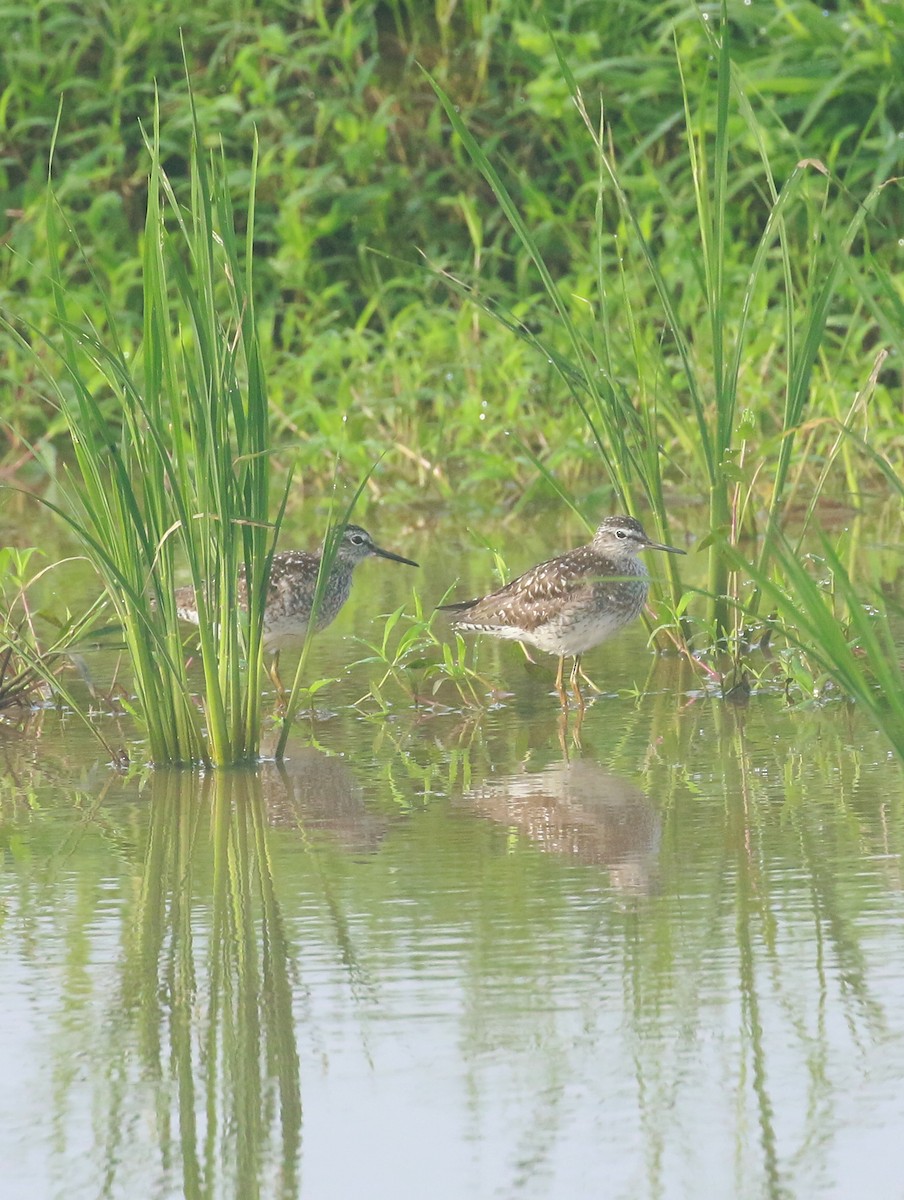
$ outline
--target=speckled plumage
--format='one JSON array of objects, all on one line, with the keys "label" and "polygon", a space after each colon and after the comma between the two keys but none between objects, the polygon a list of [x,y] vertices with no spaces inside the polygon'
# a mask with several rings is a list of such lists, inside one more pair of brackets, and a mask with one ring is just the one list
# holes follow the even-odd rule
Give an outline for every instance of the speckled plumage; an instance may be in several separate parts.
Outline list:
[{"label": "speckled plumage", "polygon": [[617,515],[603,520],[590,543],[537,565],[497,591],[472,600],[443,606],[457,630],[488,633],[494,636],[523,642],[560,657],[556,685],[561,697],[566,700],[562,679],[564,657],[575,657],[571,678],[572,687],[579,702],[583,703],[577,683],[581,655],[634,620],[642,610],[648,592],[648,572],[637,555],[646,548],[681,554],[685,551],[650,541],[635,518]]},{"label": "speckled plumage", "polygon": [[[276,553],[273,558],[269,579],[263,626],[263,643],[265,651],[278,655],[281,649],[305,637],[310,623],[323,547],[317,552],[290,550]],[[369,534],[359,526],[349,524],[342,532],[313,623],[313,630],[318,633],[334,620],[350,594],[354,568],[367,557],[376,556],[414,566],[418,563],[377,546]],[[198,613],[194,589],[185,586],[174,593],[179,619],[198,624]],[[244,609],[247,601],[243,568],[239,580],[239,602]]]}]

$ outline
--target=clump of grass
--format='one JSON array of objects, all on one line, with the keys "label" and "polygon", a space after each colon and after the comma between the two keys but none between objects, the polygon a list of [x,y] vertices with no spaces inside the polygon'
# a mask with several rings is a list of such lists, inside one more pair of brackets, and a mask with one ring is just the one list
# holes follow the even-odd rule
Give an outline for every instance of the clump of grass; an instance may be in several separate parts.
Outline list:
[{"label": "clump of grass", "polygon": [[[266,582],[279,522],[269,524],[269,434],[266,386],[257,337],[251,273],[254,227],[252,199],[243,249],[237,239],[224,161],[203,149],[197,120],[192,129],[189,196],[179,197],[163,169],[159,137],[159,115],[148,143],[150,171],[143,255],[143,337],[134,353],[118,338],[116,320],[108,310],[104,334],[81,314],[71,315],[63,267],[71,250],[61,240],[62,214],[52,190],[48,191],[46,226],[51,251],[57,336],[46,340],[63,369],[63,382],[52,376],[58,403],[71,431],[74,466],[67,485],[69,507],[51,505],[73,529],[96,568],[121,626],[131,661],[139,714],[146,727],[153,762],[227,765],[256,759],[260,734],[261,629]],[[204,717],[191,701],[174,598],[177,566],[185,562],[200,607],[199,636],[204,683]],[[237,592],[240,565],[247,577],[247,613],[240,610]],[[85,269],[92,269],[80,245],[75,246]]]},{"label": "clump of grass", "polygon": [[825,691],[825,680],[830,679],[871,718],[884,733],[899,755],[904,756],[904,674],[888,602],[877,587],[856,583],[833,542],[823,533],[818,555],[806,555],[777,528],[769,531],[771,571],[766,571],[726,547],[733,562],[750,577],[772,609],[769,624],[773,639],[784,641],[789,651],[785,668],[789,685],[798,687],[807,698],[815,698]]},{"label": "clump of grass", "polygon": [[354,639],[367,653],[354,664],[382,672],[378,678],[372,678],[367,692],[357,701],[358,705],[375,701],[384,712],[391,707],[391,699],[387,694],[387,686],[392,684],[418,706],[438,703],[440,691],[451,687],[466,704],[484,704],[478,693],[477,684],[484,692],[492,686],[467,663],[467,646],[461,635],[456,635],[453,643],[438,634],[434,627],[436,620],[443,620],[435,608],[426,614],[419,593],[412,593],[412,613],[406,611],[407,605],[402,605],[386,616],[379,640]]},{"label": "clump of grass", "polygon": [[31,595],[43,584],[50,573],[65,569],[67,560],[33,569],[33,560],[41,553],[34,548],[3,547],[0,551],[0,713],[43,706],[50,701],[62,702],[83,719],[107,751],[114,754],[99,729],[84,717],[83,709],[63,676],[71,667],[87,637],[93,632],[104,605],[103,596],[81,613],[49,614],[36,610]]},{"label": "clump of grass", "polygon": [[56,680],[62,665],[61,647],[66,645],[69,622],[64,622],[60,632],[61,645],[42,648],[35,631],[34,616],[28,597],[29,584],[26,580],[29,561],[36,552],[34,548],[21,549],[6,547],[0,549],[0,710],[41,702],[50,682]]}]

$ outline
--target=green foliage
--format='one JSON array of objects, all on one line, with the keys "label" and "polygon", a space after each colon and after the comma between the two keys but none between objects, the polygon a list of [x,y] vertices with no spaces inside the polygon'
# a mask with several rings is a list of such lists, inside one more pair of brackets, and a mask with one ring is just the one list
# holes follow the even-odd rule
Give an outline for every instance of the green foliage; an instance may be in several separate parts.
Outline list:
[{"label": "green foliage", "polygon": [[[143,336],[134,351],[125,345],[110,309],[103,335],[78,307],[64,280],[58,197],[48,190],[46,225],[54,289],[56,334],[43,339],[39,330],[6,317],[9,331],[57,356],[62,376],[49,375],[71,434],[74,469],[66,485],[67,509],[49,503],[72,527],[101,578],[123,629],[152,758],[157,764],[199,762],[224,766],[256,757],[260,734],[259,687],[263,603],[275,535],[269,526],[269,427],[264,375],[258,347],[251,283],[252,218],[244,251],[238,247],[223,166],[197,146],[197,126],[193,136],[188,204],[177,196],[162,168],[158,130],[155,124],[143,260]],[[174,596],[178,557],[188,564],[197,599],[206,709],[204,724],[190,697]],[[239,565],[247,578],[247,605],[239,604]],[[78,256],[88,265],[86,247],[77,242]]]},{"label": "green foliage", "polygon": [[[800,537],[791,541],[778,527],[768,531],[769,553],[752,562],[731,546],[723,549],[736,570],[751,581],[769,605],[768,633],[778,653],[778,669],[786,675],[786,686],[813,701],[840,694],[855,701],[885,734],[898,753],[904,758],[904,671],[898,646],[897,624],[901,613],[876,584],[870,583],[871,553],[859,544],[862,528],[849,531],[842,554],[839,540],[820,534],[818,553],[803,553]],[[738,605],[744,620],[757,619],[750,606]],[[771,563],[767,570],[760,566],[764,561]],[[898,483],[898,490],[904,499],[904,489]]]},{"label": "green foliage", "polygon": [[359,637],[358,643],[369,652],[354,664],[382,671],[379,679],[371,679],[367,693],[358,700],[359,705],[375,701],[382,712],[392,707],[392,696],[385,690],[390,682],[416,705],[428,707],[442,705],[449,691],[443,684],[450,684],[458,700],[470,705],[483,703],[477,687],[483,692],[490,686],[467,662],[467,647],[463,639],[456,634],[453,645],[439,636],[433,626],[441,619],[436,609],[425,615],[421,599],[415,591],[412,598],[413,613],[408,614],[403,605],[385,618],[380,640],[371,642]]},{"label": "green foliage", "polygon": [[[41,705],[49,697],[56,697],[80,715],[83,711],[62,676],[71,663],[75,650],[93,628],[103,605],[102,599],[86,611],[75,614],[43,611],[35,606],[33,597],[40,584],[66,563],[55,563],[34,569],[33,560],[42,556],[35,548],[20,549],[6,546],[0,549],[0,711]],[[96,725],[90,721],[86,723],[107,751],[113,753]]]},{"label": "green foliage", "polygon": [[[162,0],[143,6],[45,3],[4,8],[4,88],[0,102],[0,181],[7,196],[0,301],[25,339],[0,334],[9,463],[33,452],[45,471],[56,472],[74,389],[90,395],[95,427],[120,438],[122,380],[109,377],[144,361],[147,267],[153,260],[142,128],[158,88],[160,178],[170,182],[169,232],[190,175],[191,82],[204,142],[223,164],[216,187],[236,205],[225,224],[244,234],[256,269],[239,329],[252,317],[266,367],[271,427],[283,456],[303,463],[293,500],[364,477],[390,451],[366,486],[384,501],[436,500],[485,509],[557,493],[593,521],[604,506],[649,507],[665,541],[674,509],[689,497],[705,500],[696,530],[708,556],[705,621],[671,559],[662,606],[684,637],[739,638],[739,623],[756,620],[768,589],[746,593],[739,546],[843,485],[856,493],[900,468],[904,439],[899,393],[904,305],[895,273],[904,104],[901,0],[816,6],[808,0],[700,7],[682,0],[612,5],[490,0],[427,7],[412,0],[197,5],[187,11]],[[46,338],[61,314],[72,323],[88,316],[94,355],[82,355],[77,384]],[[40,217],[55,123],[54,179],[73,236],[56,240]],[[769,533],[749,568],[807,606],[772,559],[780,543]],[[237,304],[237,284],[223,275],[207,289],[210,304]],[[400,648],[378,647],[386,664],[416,659],[423,630]],[[225,566],[202,553],[191,572],[226,579]],[[171,273],[157,281],[172,301],[185,282]],[[169,547],[161,526],[147,543]],[[422,67],[446,97],[439,106]]]},{"label": "green foliage", "polygon": [[[596,247],[599,154],[574,109],[561,55],[593,114],[600,97],[613,138],[618,176],[702,363],[712,356],[697,300],[699,251],[686,227],[695,217],[694,161],[684,150],[680,63],[700,139],[715,136],[720,104],[708,102],[714,51],[706,22],[683,0],[601,6],[532,0],[428,6],[403,0],[288,6],[280,0],[180,6],[159,0],[150,5],[9,5],[2,12],[5,30],[0,169],[7,210],[0,300],[46,330],[51,267],[39,217],[53,130],[63,95],[55,157],[60,198],[97,275],[104,279],[119,337],[131,349],[141,334],[141,234],[146,202],[142,135],[156,85],[161,98],[161,153],[169,179],[185,177],[191,117],[182,58],[183,47],[207,144],[223,146],[239,228],[246,227],[249,170],[258,137],[255,298],[278,434],[310,449],[303,486],[315,491],[332,471],[331,455],[342,449],[349,478],[359,478],[389,443],[402,448],[393,468],[401,481],[449,495],[457,479],[475,472],[493,493],[515,472],[521,485],[535,478],[529,457],[510,458],[501,433],[531,431],[532,449],[567,480],[586,479],[596,467],[581,420],[549,366],[430,282],[419,257],[454,274],[554,342],[529,256],[454,141],[417,63],[432,71],[496,168],[517,184],[516,202],[563,295],[585,315],[601,267],[610,289],[608,342],[625,349],[613,359],[613,387],[636,394],[636,355],[649,360],[647,403],[682,384],[656,318],[635,327],[630,314],[659,309],[649,272],[636,269],[612,195],[605,201],[608,241]],[[800,159],[818,157],[856,203],[898,167],[903,116],[899,4],[841,4],[825,14],[808,0],[731,7],[732,78],[758,116],[754,127],[736,104],[728,110],[722,141],[732,147],[723,237],[725,285],[738,294],[748,279],[744,248],[760,238],[770,197],[755,163],[765,155],[777,181],[786,180]],[[14,437],[59,438],[64,429],[32,364],[9,342],[0,345],[0,377],[7,390]],[[777,319],[767,311],[746,351],[743,398],[767,434],[771,404],[759,382],[770,361]],[[60,264],[67,291],[105,333],[107,319],[78,255]],[[869,251],[881,260],[893,226],[872,226]],[[843,386],[849,364],[824,363],[819,376]],[[665,450],[680,456],[686,420],[671,427]],[[850,351],[873,333],[863,312]],[[764,296],[776,283],[772,261],[761,272]],[[818,209],[823,197],[808,185],[806,203]]]}]

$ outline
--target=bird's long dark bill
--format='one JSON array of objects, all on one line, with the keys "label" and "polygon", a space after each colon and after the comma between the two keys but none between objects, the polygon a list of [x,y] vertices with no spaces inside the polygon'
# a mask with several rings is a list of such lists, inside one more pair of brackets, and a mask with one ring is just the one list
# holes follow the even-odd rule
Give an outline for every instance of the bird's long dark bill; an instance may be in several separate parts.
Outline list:
[{"label": "bird's long dark bill", "polygon": [[667,552],[677,554],[686,555],[687,551],[683,549],[673,547],[663,544],[648,542],[643,547],[644,550],[649,549]]},{"label": "bird's long dark bill", "polygon": [[448,603],[436,607],[436,611],[455,612],[461,612],[473,607],[478,603],[480,598],[465,601]]},{"label": "bird's long dark bill", "polygon": [[419,563],[390,551],[374,546],[373,551],[374,553],[389,560],[401,563],[415,567],[419,567]]}]

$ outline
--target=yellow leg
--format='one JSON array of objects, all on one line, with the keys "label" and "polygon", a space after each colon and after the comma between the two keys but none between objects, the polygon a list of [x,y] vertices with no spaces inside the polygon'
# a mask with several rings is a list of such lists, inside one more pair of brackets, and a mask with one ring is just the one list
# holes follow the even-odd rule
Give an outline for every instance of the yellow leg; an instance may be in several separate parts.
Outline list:
[{"label": "yellow leg", "polygon": [[568,701],[563,682],[564,662],[564,656],[560,656],[559,660],[555,686],[560,698],[563,708],[567,708]]},{"label": "yellow leg", "polygon": [[582,724],[585,714],[585,707],[582,705],[576,714],[574,726],[572,730],[572,744],[577,749],[581,749],[581,730]]},{"label": "yellow leg", "polygon": [[568,729],[569,713],[566,707],[562,706],[559,714],[557,731],[560,748],[563,756],[563,760],[567,763],[570,759],[566,736]]},{"label": "yellow leg", "polygon": [[526,661],[532,665],[537,665],[536,660],[531,655],[525,644],[519,640],[518,644],[524,654]]},{"label": "yellow leg", "polygon": [[600,693],[602,690],[581,668],[579,671],[580,678],[596,693]]},{"label": "yellow leg", "polygon": [[278,670],[280,651],[276,650],[267,668],[267,672],[277,691],[278,695],[281,700],[285,700],[286,692],[280,676]]},{"label": "yellow leg", "polygon": [[[570,712],[568,706],[563,704],[558,719],[558,738],[564,761],[569,763],[570,755],[566,738],[569,729]],[[571,733],[571,742],[575,749],[580,750],[582,746],[581,737],[581,729],[586,710],[583,703],[578,708],[574,717],[574,723]]]},{"label": "yellow leg", "polygon": [[585,708],[585,703],[580,688],[579,681],[580,667],[581,655],[575,655],[572,670],[570,676],[570,685],[576,702],[580,711],[583,712]]}]

